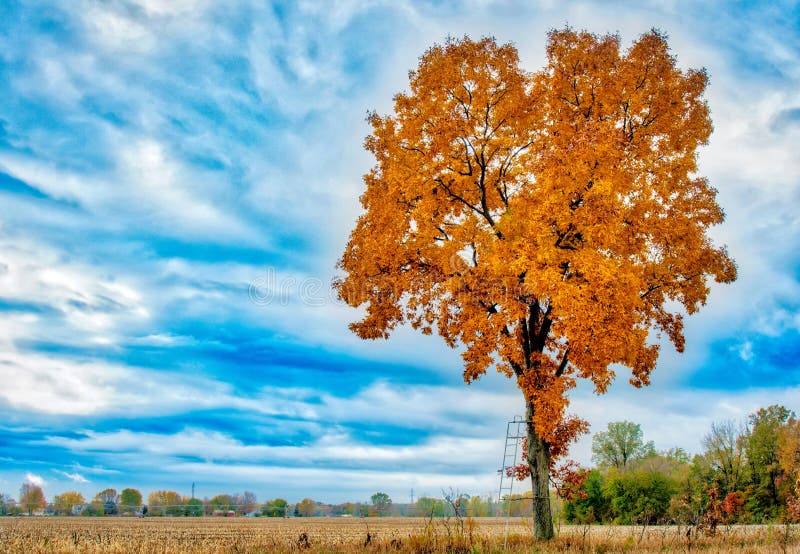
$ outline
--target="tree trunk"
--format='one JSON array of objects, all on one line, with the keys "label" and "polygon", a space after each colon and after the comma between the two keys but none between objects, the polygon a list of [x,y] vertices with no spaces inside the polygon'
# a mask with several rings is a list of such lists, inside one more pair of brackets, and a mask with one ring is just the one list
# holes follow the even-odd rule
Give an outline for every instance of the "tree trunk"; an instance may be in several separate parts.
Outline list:
[{"label": "tree trunk", "polygon": [[533,503],[534,539],[551,540],[554,536],[554,530],[551,512],[549,490],[550,456],[550,445],[538,436],[533,426],[533,405],[530,401],[526,401],[527,438],[528,442],[527,454],[532,480]]}]

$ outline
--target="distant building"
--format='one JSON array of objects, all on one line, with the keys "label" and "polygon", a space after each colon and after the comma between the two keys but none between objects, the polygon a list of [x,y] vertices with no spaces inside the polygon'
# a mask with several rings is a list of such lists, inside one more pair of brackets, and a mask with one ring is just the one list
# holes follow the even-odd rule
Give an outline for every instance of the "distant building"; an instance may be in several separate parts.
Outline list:
[{"label": "distant building", "polygon": [[215,510],[212,512],[212,516],[217,517],[235,517],[235,512],[232,510]]}]

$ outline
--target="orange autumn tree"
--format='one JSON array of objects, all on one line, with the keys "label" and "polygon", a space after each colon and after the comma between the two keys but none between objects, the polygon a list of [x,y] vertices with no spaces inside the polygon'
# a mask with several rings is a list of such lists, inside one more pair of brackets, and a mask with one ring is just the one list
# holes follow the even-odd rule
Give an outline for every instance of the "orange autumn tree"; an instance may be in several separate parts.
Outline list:
[{"label": "orange autumn tree", "polygon": [[410,72],[410,92],[396,95],[394,115],[370,115],[373,130],[364,143],[377,162],[365,176],[366,190],[360,199],[365,211],[359,218],[338,266],[346,273],[336,284],[340,297],[353,307],[365,305],[365,316],[350,328],[363,339],[386,338],[397,325],[407,322],[425,334],[438,333],[449,346],[463,348],[464,380],[470,384],[492,367],[516,380],[527,406],[527,461],[532,478],[536,537],[553,537],[548,487],[552,464],[588,425],[567,413],[568,393],[580,378],[591,380],[597,392],[604,392],[614,377],[614,364],[630,368],[634,386],[647,385],[660,348],[650,335],[665,333],[678,351],[683,351],[682,312],[693,313],[707,300],[709,279],[727,283],[735,278],[735,266],[724,249],[713,246],[706,231],[724,219],[708,181],[697,175],[696,149],[707,142],[712,127],[703,94],[708,79],[704,71],[678,69],[663,35],[655,31],[642,35],[625,53],[620,51],[619,37],[563,29],[549,33],[546,68],[533,74],[520,69],[516,48],[488,39],[473,41],[467,38],[433,46],[421,58],[417,70]]}]

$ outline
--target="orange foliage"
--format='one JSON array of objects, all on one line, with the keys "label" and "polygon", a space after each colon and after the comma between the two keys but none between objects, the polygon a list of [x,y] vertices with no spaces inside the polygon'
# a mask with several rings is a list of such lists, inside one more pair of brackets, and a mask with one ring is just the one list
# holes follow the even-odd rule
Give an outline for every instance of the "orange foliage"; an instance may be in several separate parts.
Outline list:
[{"label": "orange foliage", "polygon": [[794,494],[789,496],[787,503],[787,521],[795,523],[800,523],[800,477],[798,477],[794,488]]},{"label": "orange foliage", "polygon": [[722,508],[730,520],[734,518],[744,505],[745,498],[743,493],[739,491],[735,491],[728,493],[722,502]]},{"label": "orange foliage", "polygon": [[[582,488],[588,475],[588,471],[573,460],[566,460],[557,466],[553,465],[550,469],[550,483],[558,496],[563,499],[571,501],[581,498],[586,498],[587,494]],[[504,468],[506,476],[512,478],[522,481],[531,476],[531,470],[529,465],[524,462],[515,466],[509,466]],[[527,450],[527,444],[524,444],[522,450]],[[523,454],[524,460],[527,454]]]},{"label": "orange foliage", "polygon": [[709,501],[701,518],[697,529],[702,531],[709,536],[715,536],[718,525],[724,522],[725,518],[725,513],[723,509],[723,504],[718,497],[719,493],[716,484],[707,490]]},{"label": "orange foliage", "polygon": [[800,421],[792,416],[783,426],[778,429],[778,457],[780,467],[784,474],[791,478],[795,476],[800,480]]},{"label": "orange foliage", "polygon": [[588,471],[572,460],[567,460],[552,471],[551,481],[559,497],[566,500],[571,501],[587,498],[587,492],[582,488],[588,476]]},{"label": "orange foliage", "polygon": [[644,34],[623,52],[617,35],[601,36],[565,29],[549,33],[546,68],[532,74],[520,69],[516,48],[492,40],[451,40],[428,50],[410,76],[410,90],[395,97],[394,115],[371,114],[372,132],[364,143],[377,162],[364,177],[363,209],[339,265],[346,275],[337,282],[338,293],[350,306],[365,306],[365,315],[350,327],[362,339],[386,338],[397,325],[407,322],[424,333],[438,333],[450,347],[463,346],[464,380],[471,384],[493,366],[515,380],[533,409],[534,429],[557,458],[587,424],[567,414],[568,394],[579,378],[591,380],[597,392],[604,392],[614,377],[614,364],[630,367],[634,386],[648,385],[660,349],[649,333],[665,334],[680,352],[684,346],[682,311],[691,314],[706,302],[709,280],[731,282],[737,270],[724,249],[712,245],[706,230],[724,220],[714,189],[697,173],[696,150],[707,141],[712,128],[703,94],[708,80],[704,70],[679,70],[663,36],[655,31]]}]

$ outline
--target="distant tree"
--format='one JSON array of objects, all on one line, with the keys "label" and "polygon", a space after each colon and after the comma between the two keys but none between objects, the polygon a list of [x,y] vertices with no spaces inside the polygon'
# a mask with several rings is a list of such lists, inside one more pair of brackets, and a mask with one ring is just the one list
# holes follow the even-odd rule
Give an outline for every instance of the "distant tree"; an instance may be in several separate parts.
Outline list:
[{"label": "distant tree", "polygon": [[467,494],[461,494],[453,498],[450,498],[451,506],[453,511],[453,515],[459,517],[467,517],[467,512],[468,502],[471,497]]},{"label": "distant tree", "polygon": [[601,466],[624,469],[631,461],[655,454],[653,442],[644,443],[640,425],[627,421],[609,422],[606,432],[599,432],[594,435],[592,443],[593,461]]},{"label": "distant tree", "polygon": [[697,496],[693,495],[693,490],[687,493],[685,489],[679,487],[679,490],[672,496],[666,516],[667,521],[674,524],[692,526],[697,526],[702,517],[705,505],[700,503],[702,499],[706,497],[705,493]]},{"label": "distant tree", "polygon": [[116,504],[118,501],[118,495],[116,489],[112,488],[108,488],[101,491],[96,494],[94,499],[104,503],[108,502],[112,502]]},{"label": "distant tree", "polygon": [[422,496],[416,501],[415,512],[419,517],[444,517],[446,510],[445,502],[441,499],[426,497]]},{"label": "distant tree", "polygon": [[656,471],[665,475],[676,481],[681,481],[686,479],[690,471],[691,465],[687,455],[682,451],[676,453],[674,449],[663,452],[657,452],[640,459],[629,462],[628,468],[639,469],[647,471]]},{"label": "distant tree", "polygon": [[237,502],[243,514],[244,513],[250,513],[256,511],[258,507],[258,503],[257,499],[256,494],[250,491],[246,491],[238,497]]},{"label": "distant tree", "polygon": [[615,471],[610,472],[603,489],[605,498],[609,501],[612,515],[616,523],[625,524],[633,524],[656,523],[664,520],[670,505],[671,498],[677,489],[677,484],[668,477],[657,471],[650,471],[638,470],[623,472]]},{"label": "distant tree", "polygon": [[19,504],[23,510],[27,512],[30,516],[35,510],[44,509],[46,506],[46,500],[42,489],[40,486],[29,483],[26,483],[21,486]]},{"label": "distant tree", "polygon": [[200,499],[194,498],[190,498],[185,503],[185,512],[187,516],[194,517],[198,517],[203,516],[204,512],[204,507],[203,503]]},{"label": "distant tree", "polygon": [[682,512],[685,517],[675,517],[674,521],[680,523],[687,523],[693,525],[698,523],[710,500],[708,491],[715,488],[719,489],[720,475],[715,466],[711,464],[705,452],[694,456],[690,465],[686,481],[679,483],[680,506],[676,506],[676,512]]},{"label": "distant tree", "polygon": [[212,510],[218,510],[227,511],[231,510],[235,500],[231,495],[225,494],[220,494],[211,498],[210,503]]},{"label": "distant tree", "polygon": [[103,507],[103,515],[115,515],[117,512],[118,495],[116,489],[108,488],[97,493],[94,499],[94,501],[101,503]]},{"label": "distant tree", "polygon": [[467,515],[474,517],[486,517],[490,515],[491,501],[490,497],[485,498],[478,495],[470,497],[467,504]]},{"label": "distant tree", "polygon": [[[663,477],[671,490],[672,497],[668,499],[666,512],[664,512],[663,498],[654,505],[639,508],[630,518],[641,523],[643,517],[647,520],[647,510],[659,521],[667,520],[683,523],[697,522],[703,507],[707,502],[705,481],[699,482],[686,452],[679,448],[673,448],[663,452],[649,454],[645,457],[628,462],[624,473],[635,473],[634,479],[623,488],[627,494],[649,494],[647,487],[655,487],[655,495],[664,489],[658,489],[659,481],[648,481],[650,475],[657,475]],[[602,514],[595,507],[594,514],[598,521],[609,521],[620,514],[613,515],[610,511]],[[605,472],[604,479],[618,476],[622,471],[616,468],[611,468]],[[703,461],[703,471],[708,472],[708,465]],[[645,500],[637,499],[637,503],[642,504]],[[693,520],[691,514],[696,516]]]},{"label": "distant tree", "polygon": [[532,491],[527,491],[521,494],[513,494],[503,497],[503,502],[506,504],[504,509],[511,517],[530,517],[533,513],[531,501]]},{"label": "distant tree", "polygon": [[663,452],[662,454],[666,459],[674,461],[683,464],[688,464],[691,462],[691,458],[687,452],[683,448],[677,447],[673,447]]},{"label": "distant tree", "polygon": [[789,478],[790,482],[795,482],[800,476],[800,420],[795,417],[790,417],[786,423],[778,432],[778,453],[780,466],[782,470]]},{"label": "distant tree", "polygon": [[185,507],[181,495],[175,491],[161,490],[151,492],[148,497],[149,515],[157,515],[178,516],[185,514]]},{"label": "distant tree", "polygon": [[132,512],[137,511],[142,504],[142,494],[139,490],[131,488],[126,488],[121,492],[119,500],[120,508],[122,512]]},{"label": "distant tree", "polygon": [[371,501],[374,508],[377,516],[382,517],[389,515],[389,513],[392,503],[392,501],[388,494],[381,492],[377,492],[371,496]]},{"label": "distant tree", "polygon": [[[744,482],[745,462],[744,442],[742,438],[742,429],[731,420],[712,423],[711,430],[702,440],[704,451],[703,455],[714,473],[712,477],[718,481],[719,487],[717,493],[722,498],[729,493],[740,489]],[[714,483],[706,483],[710,488]]]},{"label": "distant tree", "polygon": [[277,498],[273,500],[267,501],[262,508],[262,513],[268,517],[287,517],[288,505],[286,500],[281,498]]},{"label": "distant tree", "polygon": [[317,503],[313,500],[309,498],[306,498],[297,504],[297,510],[298,514],[302,517],[312,517],[315,512],[317,507]]},{"label": "distant tree", "polygon": [[604,479],[600,471],[595,469],[588,473],[581,488],[584,494],[566,502],[564,508],[564,516],[568,523],[590,524],[596,522],[603,522],[610,518],[610,503],[603,490],[604,484]]},{"label": "distant tree", "polygon": [[725,523],[737,523],[745,501],[745,495],[739,491],[738,491],[728,493],[721,503],[721,507],[725,515],[724,520]]},{"label": "distant tree", "polygon": [[167,507],[165,512],[167,516],[183,516],[186,511],[186,507],[185,500],[182,496],[177,493],[176,492],[174,497],[170,496],[166,499],[168,502]]},{"label": "distant tree", "polygon": [[56,495],[54,499],[54,510],[59,515],[73,515],[73,507],[78,506],[83,507],[86,503],[84,496],[80,492],[74,491],[63,492],[61,495]]},{"label": "distant tree", "polygon": [[6,495],[3,499],[2,510],[3,508],[4,515],[18,515],[24,513],[23,509],[15,499]]},{"label": "distant tree", "polygon": [[104,503],[97,500],[93,500],[85,505],[83,510],[80,513],[81,516],[92,516],[90,517],[103,516],[104,514]]},{"label": "distant tree", "polygon": [[338,517],[343,515],[344,513],[343,509],[344,505],[342,504],[335,504],[337,505],[333,505],[329,506],[329,511],[328,515],[331,517]]},{"label": "distant tree", "polygon": [[[749,468],[750,484],[752,488],[748,505],[749,510],[756,521],[775,519],[791,483],[781,468],[778,443],[780,431],[794,415],[792,411],[781,405],[773,405],[766,408],[762,408],[749,416],[747,431],[744,437],[744,452]],[[786,484],[781,491],[781,482]]]},{"label": "distant tree", "polygon": [[451,488],[448,490],[443,490],[443,495],[448,512],[448,515],[459,517],[463,517],[467,515],[467,506],[469,498],[469,495],[460,492]]},{"label": "distant tree", "polygon": [[4,494],[0,493],[0,516],[4,516],[7,515],[7,504],[9,499]]}]

